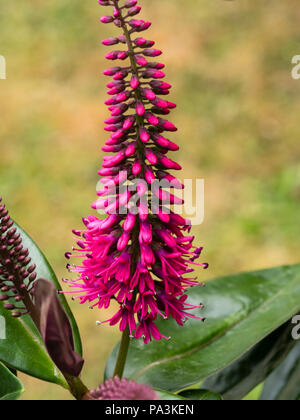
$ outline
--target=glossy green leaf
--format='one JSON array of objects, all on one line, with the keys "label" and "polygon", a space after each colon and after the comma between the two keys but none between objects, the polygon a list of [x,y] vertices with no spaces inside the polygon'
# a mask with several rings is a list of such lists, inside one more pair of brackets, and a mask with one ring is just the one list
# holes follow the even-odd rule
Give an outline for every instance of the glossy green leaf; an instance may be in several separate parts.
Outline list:
[{"label": "glossy green leaf", "polygon": [[[39,278],[44,278],[52,282],[58,290],[61,290],[61,287],[57,278],[52,268],[44,255],[37,245],[19,225],[15,224],[21,235],[23,242],[24,247],[29,249],[32,261],[37,267],[36,271]],[[63,307],[68,316],[72,327],[74,339],[75,351],[80,355],[82,355],[82,345],[78,327],[74,317],[70,308],[68,304],[64,294],[60,294],[59,297]]]},{"label": "glossy green leaf", "polygon": [[281,364],[269,377],[266,381],[264,387],[260,400],[300,400],[300,342],[299,340],[294,348],[287,357]]},{"label": "glossy green leaf", "polygon": [[14,400],[18,399],[23,392],[24,390],[22,383],[19,380],[14,374],[1,363],[0,364],[0,401],[7,400]]},{"label": "glossy green leaf", "polygon": [[292,332],[293,326],[290,320],[273,332],[236,361],[217,374],[212,376],[203,383],[203,387],[221,394],[225,400],[241,400],[247,395],[258,385],[264,381],[267,377],[285,358],[297,343],[292,337]]},{"label": "glossy green leaf", "polygon": [[[46,381],[51,382],[67,387],[66,382],[62,375],[52,361],[47,352],[43,343],[40,335],[29,316],[23,317],[20,319],[15,319],[11,317],[11,313],[5,310],[0,302],[0,320],[3,328],[3,320],[5,320],[5,325],[6,329],[5,333],[6,337],[4,340],[0,333],[0,361],[11,367],[30,375]],[[43,254],[29,236],[23,231],[21,227],[15,224],[22,237],[24,247],[29,249],[31,260],[37,266],[36,271],[39,278],[45,278],[51,281],[57,289],[61,288],[54,272]],[[64,296],[60,295],[61,302],[71,322],[77,353],[82,353],[81,341],[75,320]]]},{"label": "glossy green leaf", "polygon": [[[178,327],[174,321],[158,321],[159,327],[163,334],[171,337],[171,341],[153,342],[145,346],[141,340],[132,343],[129,353],[125,372],[125,376],[140,382],[149,384],[157,388],[174,392],[195,384],[218,372],[239,358],[295,314],[299,310],[300,302],[300,265],[294,265],[225,277],[210,281],[205,288],[195,287],[189,291],[189,302],[196,305],[201,302],[207,307],[204,311],[196,310],[194,314],[207,317],[207,322],[203,324],[196,320],[189,320],[184,327]],[[106,377],[112,376],[116,358],[116,348],[108,361],[106,372]]]},{"label": "glossy green leaf", "polygon": [[39,339],[32,334],[32,333],[20,320],[13,318],[9,312],[3,308],[3,303],[0,303],[0,316],[1,324],[0,347],[0,361],[17,370],[45,381],[52,382],[67,387],[67,385],[64,379],[53,363],[45,349],[41,344]]},{"label": "glossy green leaf", "polygon": [[170,393],[165,391],[157,390],[155,390],[155,391],[159,398],[159,400],[171,401],[172,400],[186,400],[186,398],[182,396],[175,394]]},{"label": "glossy green leaf", "polygon": [[220,394],[213,392],[205,390],[200,389],[198,390],[192,389],[184,391],[180,393],[180,395],[189,400],[211,400],[209,401],[223,400],[222,396]]}]

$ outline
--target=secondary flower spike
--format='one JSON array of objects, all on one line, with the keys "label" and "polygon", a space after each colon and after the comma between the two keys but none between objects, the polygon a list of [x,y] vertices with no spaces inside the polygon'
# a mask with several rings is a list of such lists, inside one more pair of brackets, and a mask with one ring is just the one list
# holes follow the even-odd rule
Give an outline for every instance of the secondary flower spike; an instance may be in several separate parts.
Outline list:
[{"label": "secondary flower spike", "polygon": [[[188,275],[193,272],[192,265],[198,265],[207,268],[208,264],[196,264],[203,248],[193,246],[193,237],[189,234],[191,226],[189,221],[171,211],[167,204],[180,204],[184,202],[155,183],[162,181],[171,182],[174,189],[183,189],[183,185],[168,171],[181,169],[180,165],[167,156],[168,151],[178,151],[178,146],[166,137],[165,132],[173,132],[178,129],[166,117],[176,105],[166,99],[172,86],[164,80],[164,64],[150,60],[163,54],[155,47],[155,43],[141,36],[152,24],[134,17],[142,11],[135,0],[97,0],[101,6],[113,6],[107,9],[109,13],[100,19],[104,24],[111,23],[122,30],[122,34],[102,41],[105,46],[114,46],[115,50],[109,52],[105,58],[119,63],[103,72],[114,79],[107,84],[109,97],[106,103],[111,114],[107,120],[105,130],[111,134],[102,150],[111,154],[104,158],[103,166],[99,173],[105,188],[97,193],[100,198],[91,208],[104,210],[108,217],[101,219],[91,215],[83,219],[85,230],[73,231],[79,238],[73,253],[66,253],[67,259],[76,256],[84,259],[81,265],[68,265],[70,271],[78,273],[78,280],[66,280],[73,289],[72,293],[79,293],[81,303],[90,302],[91,307],[108,308],[113,299],[121,305],[115,315],[107,321],[112,325],[119,324],[121,332],[129,329],[131,337],[142,338],[146,344],[153,339],[167,338],[157,329],[156,320],[160,317],[165,319],[174,318],[180,326],[188,317],[203,320],[189,311],[203,307],[187,304],[186,289],[199,283]],[[121,190],[127,180],[136,186],[136,194],[129,190]],[[157,206],[152,206],[156,199]]]},{"label": "secondary flower spike", "polygon": [[129,381],[126,379],[120,379],[117,375],[116,377],[106,380],[104,384],[100,385],[96,390],[90,392],[90,396],[95,400],[153,400],[157,400],[159,399],[156,393],[151,387],[147,385],[139,384],[133,381]]},{"label": "secondary flower spike", "polygon": [[33,300],[34,283],[37,277],[36,268],[35,264],[32,264],[31,258],[29,254],[29,250],[23,246],[22,237],[10,216],[8,211],[0,196],[0,302],[4,302],[4,309],[9,310],[14,318],[18,318],[28,313],[32,316],[38,326],[38,316],[36,316],[36,309]]}]

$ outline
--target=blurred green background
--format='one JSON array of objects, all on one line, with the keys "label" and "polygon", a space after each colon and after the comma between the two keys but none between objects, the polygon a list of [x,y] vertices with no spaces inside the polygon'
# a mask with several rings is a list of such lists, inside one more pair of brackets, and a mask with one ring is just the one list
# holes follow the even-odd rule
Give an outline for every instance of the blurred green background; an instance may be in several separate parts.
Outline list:
[{"label": "blurred green background", "polygon": [[[181,130],[173,138],[183,147],[177,157],[184,168],[182,178],[206,178],[206,215],[204,224],[194,229],[199,243],[205,247],[204,259],[210,262],[210,271],[198,273],[203,281],[219,275],[289,263],[299,262],[300,228],[300,117],[300,81],[291,79],[292,57],[300,53],[299,0],[209,0],[141,0],[144,18],[154,22],[148,34],[165,53],[163,59],[167,66],[168,81],[174,85],[170,99],[180,104],[172,117]],[[94,201],[98,170],[102,159],[101,147],[106,138],[102,123],[108,112],[104,106],[106,80],[101,73],[107,65],[103,57],[106,51],[99,41],[117,31],[113,27],[99,24],[99,17],[107,12],[98,6],[96,0],[29,0],[10,1],[0,0],[0,54],[7,59],[7,80],[0,80],[0,191],[15,218],[39,243],[60,277],[66,276],[64,254],[73,244],[71,229],[81,226],[81,217],[90,213],[90,203]],[[89,310],[76,304],[71,304],[82,331],[85,353],[87,361],[83,376],[89,386],[95,387],[102,379],[105,360],[119,336],[118,330],[105,326],[97,328],[94,321],[108,318],[108,314]],[[67,399],[69,394],[53,386],[21,375],[26,387],[23,399]]]}]

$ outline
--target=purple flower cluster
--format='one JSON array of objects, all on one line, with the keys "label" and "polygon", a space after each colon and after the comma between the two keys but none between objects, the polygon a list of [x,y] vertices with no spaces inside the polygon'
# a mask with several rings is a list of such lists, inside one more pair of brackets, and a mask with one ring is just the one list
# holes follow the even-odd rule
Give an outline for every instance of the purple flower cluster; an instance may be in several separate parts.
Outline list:
[{"label": "purple flower cluster", "polygon": [[[193,247],[194,237],[189,235],[191,223],[165,206],[165,201],[172,204],[183,203],[173,195],[160,188],[155,192],[160,201],[155,212],[151,211],[152,194],[144,185],[151,186],[156,180],[172,182],[173,188],[183,189],[183,184],[168,171],[182,169],[179,164],[167,157],[168,151],[178,151],[178,146],[164,136],[164,132],[174,132],[178,129],[165,118],[176,105],[166,99],[172,86],[164,80],[163,64],[151,61],[151,57],[158,57],[163,53],[154,47],[154,42],[141,37],[140,33],[149,28],[152,23],[134,18],[142,10],[135,0],[97,0],[101,6],[113,6],[112,13],[101,18],[102,23],[112,23],[123,31],[122,35],[104,40],[103,44],[108,46],[119,45],[118,49],[110,52],[105,57],[109,60],[120,60],[126,63],[108,69],[103,73],[113,79],[107,86],[110,97],[106,102],[111,115],[106,121],[105,130],[111,133],[102,150],[113,154],[104,158],[103,168],[99,171],[104,187],[99,193],[100,199],[91,207],[105,210],[107,217],[103,219],[92,216],[84,217],[85,230],[73,232],[80,237],[73,253],[67,253],[67,258],[76,256],[84,259],[82,265],[69,266],[70,271],[78,273],[79,279],[67,282],[76,289],[70,293],[80,293],[80,303],[93,302],[92,307],[108,308],[113,298],[120,304],[119,310],[108,322],[112,325],[120,324],[120,331],[129,330],[132,337],[143,338],[146,344],[153,339],[166,338],[159,331],[155,323],[159,316],[165,319],[174,318],[180,326],[189,317],[200,319],[188,311],[199,307],[188,304],[185,292],[188,287],[198,284],[195,278],[185,277],[193,272],[192,265],[198,265],[207,268],[208,264],[198,264],[194,261],[199,258],[202,248]],[[134,195],[128,191],[120,193],[125,180],[133,181],[142,180],[137,186],[137,211],[133,211],[132,199]],[[109,199],[113,195],[113,205]]]},{"label": "purple flower cluster", "polygon": [[136,383],[136,382],[125,379],[120,379],[117,375],[116,377],[106,380],[104,384],[100,385],[96,390],[90,392],[91,398],[95,400],[147,400],[158,400],[158,396],[155,392],[150,386]]},{"label": "purple flower cluster", "polygon": [[5,205],[0,196],[0,302],[4,302],[4,309],[9,310],[14,318],[18,318],[28,313],[33,316],[34,312],[34,308],[32,295],[34,290],[34,283],[37,277],[36,268],[35,264],[32,264],[28,249],[23,246],[23,242],[21,236],[13,222]]}]

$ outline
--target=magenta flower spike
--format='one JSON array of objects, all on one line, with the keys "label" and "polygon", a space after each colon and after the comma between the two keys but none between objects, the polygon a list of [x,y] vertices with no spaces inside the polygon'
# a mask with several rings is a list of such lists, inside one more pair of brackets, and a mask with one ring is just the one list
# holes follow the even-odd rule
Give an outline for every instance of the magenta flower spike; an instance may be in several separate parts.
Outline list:
[{"label": "magenta flower spike", "polygon": [[133,381],[129,381],[126,379],[121,379],[117,376],[104,381],[106,382],[100,385],[96,390],[90,391],[90,399],[97,400],[111,400],[115,401],[120,400],[145,400],[143,401],[152,400],[159,400],[158,396],[155,392],[150,386],[137,383]]},{"label": "magenta flower spike", "polygon": [[[113,325],[119,324],[121,331],[129,331],[131,337],[138,339],[142,337],[145,342],[169,338],[160,332],[156,324],[158,318],[168,319],[173,318],[181,326],[188,317],[203,320],[189,311],[203,307],[187,304],[186,289],[199,283],[190,276],[193,264],[207,268],[207,264],[196,263],[203,249],[193,246],[194,237],[189,235],[191,225],[189,221],[171,211],[168,205],[184,203],[155,183],[163,181],[171,183],[174,189],[183,189],[181,182],[168,171],[181,169],[180,165],[166,156],[169,151],[178,151],[178,146],[164,136],[164,132],[175,132],[178,128],[165,118],[176,105],[166,99],[172,86],[164,81],[163,64],[150,60],[163,54],[160,50],[154,48],[155,43],[139,35],[150,27],[152,23],[135,18],[142,11],[135,0],[97,0],[101,6],[112,6],[112,10],[100,19],[102,23],[112,23],[123,31],[120,36],[106,39],[103,44],[107,46],[116,46],[116,50],[110,52],[105,56],[108,60],[125,62],[105,70],[104,75],[114,78],[107,86],[110,98],[106,102],[111,115],[106,121],[105,131],[112,133],[102,150],[111,154],[104,158],[104,163],[99,173],[105,188],[97,193],[99,198],[91,207],[105,212],[107,216],[103,219],[91,215],[83,219],[85,227],[83,231],[73,231],[79,238],[73,253],[66,253],[67,258],[76,256],[84,260],[81,265],[68,266],[69,270],[78,274],[77,280],[66,280],[72,288],[71,293],[78,293],[81,303],[89,302],[92,308],[108,308],[112,300],[117,301],[120,307],[114,316],[106,321]],[[121,191],[126,181],[136,185],[136,194],[129,190]],[[156,199],[157,205],[152,206]],[[134,197],[136,206],[132,202]]]}]

